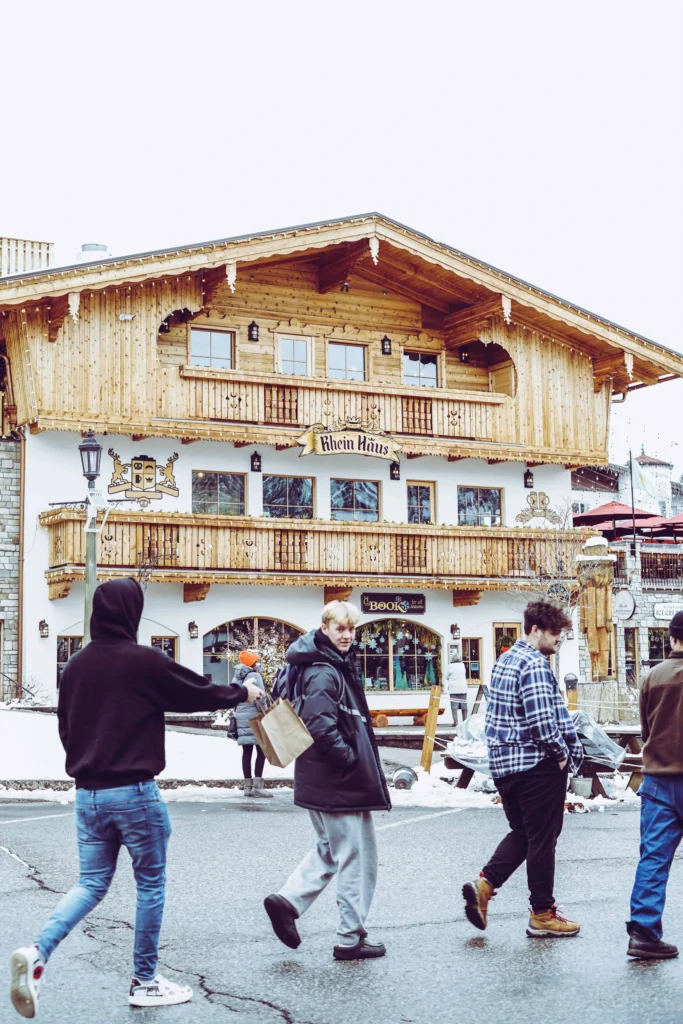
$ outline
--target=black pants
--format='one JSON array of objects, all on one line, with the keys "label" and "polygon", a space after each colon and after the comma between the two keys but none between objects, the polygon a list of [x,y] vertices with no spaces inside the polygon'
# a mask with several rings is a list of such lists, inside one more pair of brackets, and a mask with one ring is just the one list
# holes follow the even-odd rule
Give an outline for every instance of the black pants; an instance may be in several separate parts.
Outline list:
[{"label": "black pants", "polygon": [[532,911],[540,914],[554,905],[555,848],[562,829],[567,783],[568,768],[560,769],[557,761],[546,759],[529,770],[494,780],[511,830],[499,845],[483,871],[484,876],[496,888],[500,887],[526,859],[527,875]]},{"label": "black pants", "polygon": [[251,771],[251,766],[252,752],[256,746],[255,777],[262,778],[265,760],[265,756],[261,748],[255,744],[247,744],[242,746],[242,769],[244,778],[249,780],[252,776]]}]

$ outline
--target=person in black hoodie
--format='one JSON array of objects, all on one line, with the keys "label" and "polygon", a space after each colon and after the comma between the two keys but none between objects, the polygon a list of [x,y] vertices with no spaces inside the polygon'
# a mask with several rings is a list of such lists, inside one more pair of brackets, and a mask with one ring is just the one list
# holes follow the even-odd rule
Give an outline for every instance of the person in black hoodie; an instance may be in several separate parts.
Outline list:
[{"label": "person in black hoodie", "polygon": [[383,956],[387,950],[382,943],[368,943],[365,925],[374,893],[378,869],[377,848],[372,811],[391,809],[391,803],[374,736],[365,695],[351,651],[360,611],[350,603],[334,601],[323,608],[321,628],[299,637],[286,653],[287,663],[302,670],[298,690],[303,696],[299,713],[315,741],[295,762],[294,803],[307,809],[317,836],[316,846],[299,865],[279,892],[269,895],[263,903],[277,937],[291,948],[297,948],[301,941],[295,922],[336,875],[339,915],[338,942],[333,951],[334,959],[351,960]]},{"label": "person in black hoodie", "polygon": [[143,589],[134,577],[104,583],[95,590],[91,620],[91,642],[69,660],[60,683],[58,712],[59,732],[66,754],[66,770],[76,781],[76,817],[80,867],[80,882],[62,898],[34,944],[15,951],[11,963],[11,998],[16,1010],[24,1017],[36,1017],[43,969],[55,947],[105,896],[113,878],[120,846],[128,847],[138,890],[134,949],[134,974],[128,999],[132,1006],[160,1006],[186,1002],[193,996],[191,987],[172,983],[157,973],[158,943],[164,906],[166,851],[171,829],[168,814],[154,778],[165,768],[165,711],[187,712],[226,709],[263,695],[253,684],[222,686],[213,684],[154,648],[137,644],[137,632],[144,604]]}]

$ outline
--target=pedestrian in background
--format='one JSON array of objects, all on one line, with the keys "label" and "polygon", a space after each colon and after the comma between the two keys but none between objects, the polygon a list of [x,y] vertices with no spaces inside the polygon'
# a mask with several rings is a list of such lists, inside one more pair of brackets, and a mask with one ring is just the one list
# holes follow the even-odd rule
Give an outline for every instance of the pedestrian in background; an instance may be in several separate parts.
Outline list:
[{"label": "pedestrian in background", "polygon": [[555,604],[541,601],[529,603],[524,612],[524,639],[517,640],[510,650],[501,656],[493,668],[485,720],[490,769],[511,829],[476,880],[463,885],[467,920],[482,930],[486,927],[488,903],[495,892],[526,859],[531,908],[527,934],[532,937],[564,937],[579,934],[579,924],[565,919],[557,911],[553,892],[556,844],[562,828],[569,767],[578,771],[584,752],[548,659],[559,647],[562,631],[571,628],[571,620]]},{"label": "pedestrian in background", "polygon": [[[234,713],[237,732],[236,740],[242,751],[242,769],[244,781],[244,796],[250,798],[272,798],[272,794],[265,792],[263,776],[265,756],[257,742],[250,725],[250,721],[267,710],[265,696],[255,701],[245,701],[237,705]],[[261,673],[262,669],[257,652],[246,650],[240,652],[238,665],[233,676],[233,682],[245,684],[250,683],[264,692],[264,682]],[[256,753],[253,779],[252,776],[252,755]]]},{"label": "pedestrian in background", "polygon": [[468,716],[467,701],[467,680],[466,669],[459,651],[452,653],[446,674],[446,679],[453,720],[453,724],[457,726],[460,720],[464,722]]},{"label": "pedestrian in background", "polygon": [[271,894],[263,901],[276,935],[286,946],[297,948],[301,940],[295,923],[336,875],[339,917],[338,944],[333,947],[333,958],[340,960],[355,960],[383,956],[387,952],[383,944],[368,942],[366,923],[375,890],[378,866],[377,846],[372,811],[391,809],[390,796],[380,761],[366,698],[351,650],[360,613],[352,603],[332,601],[323,608],[321,627],[297,639],[287,650],[287,663],[300,670],[297,691],[303,695],[299,713],[315,742],[295,761],[294,804],[308,809],[318,842],[302,861],[277,894]]},{"label": "pedestrian in background", "polygon": [[643,782],[639,790],[641,801],[641,831],[640,858],[631,897],[631,915],[627,925],[629,940],[627,955],[638,958],[665,959],[678,957],[677,946],[663,942],[662,919],[671,864],[683,836],[683,612],[677,612],[669,624],[671,651],[668,658],[654,667],[643,681],[640,696],[640,712],[643,746]]},{"label": "pedestrian in background", "polygon": [[[80,882],[62,898],[33,945],[17,949],[11,957],[11,1000],[18,1013],[27,1019],[36,1017],[44,968],[57,945],[104,899],[114,876],[121,847],[126,846],[131,858],[137,889],[133,976],[129,993],[130,1006],[163,1006],[187,1002],[192,998],[192,987],[169,981],[157,973],[158,947],[165,897],[167,846],[171,831],[168,813],[154,778],[165,768],[165,711],[189,712],[225,709],[262,696],[260,689],[251,685],[217,686],[155,649],[136,643],[144,601],[143,589],[134,577],[105,582],[95,590],[90,626],[91,641],[68,661],[60,682],[58,712],[59,734],[66,753],[66,771],[76,781],[76,819],[80,872]],[[98,1019],[95,1007],[90,1018]]]}]

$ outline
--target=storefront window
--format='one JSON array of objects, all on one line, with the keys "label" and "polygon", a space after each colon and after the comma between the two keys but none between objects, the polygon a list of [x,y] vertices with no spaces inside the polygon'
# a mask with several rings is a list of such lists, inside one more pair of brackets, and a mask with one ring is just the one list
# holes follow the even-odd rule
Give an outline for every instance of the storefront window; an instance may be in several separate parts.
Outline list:
[{"label": "storefront window", "polygon": [[482,677],[481,670],[481,639],[477,638],[463,638],[462,643],[462,659],[466,669],[466,673],[468,680],[480,681]]},{"label": "storefront window", "polygon": [[439,685],[441,678],[441,637],[422,625],[405,620],[395,619],[384,619],[364,624],[357,630],[355,648],[357,652],[362,679],[367,691],[406,691],[429,690],[432,685]]},{"label": "storefront window", "polygon": [[262,617],[248,617],[224,623],[205,634],[203,640],[203,668],[205,678],[217,684],[224,685],[232,681],[241,650],[254,649],[258,651],[263,665],[265,682],[269,687],[277,670],[284,664],[287,649],[304,631],[295,626],[280,620]]},{"label": "storefront window", "polygon": [[67,662],[72,655],[82,648],[83,640],[83,636],[57,636],[57,690],[59,688],[61,677]]},{"label": "storefront window", "polygon": [[649,661],[651,666],[667,658],[671,651],[668,630],[667,628],[649,628],[648,633]]},{"label": "storefront window", "polygon": [[625,652],[625,671],[627,684],[637,688],[639,681],[638,632],[637,628],[630,628],[628,627],[624,629]]},{"label": "storefront window", "polygon": [[156,648],[173,660],[177,660],[177,636],[153,636],[151,639],[151,646]]}]

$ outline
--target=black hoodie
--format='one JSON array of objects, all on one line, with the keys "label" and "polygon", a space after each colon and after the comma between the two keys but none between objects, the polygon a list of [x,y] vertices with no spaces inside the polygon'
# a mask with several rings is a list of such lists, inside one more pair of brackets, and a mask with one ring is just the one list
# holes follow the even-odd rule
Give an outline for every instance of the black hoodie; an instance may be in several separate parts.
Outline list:
[{"label": "black hoodie", "polygon": [[391,802],[379,756],[364,690],[355,668],[355,655],[341,653],[320,629],[301,636],[287,650],[286,659],[291,664],[303,666],[301,681],[302,702],[299,713],[314,739],[314,744],[298,757],[295,762],[294,801],[298,806],[323,812],[344,813],[391,809]]},{"label": "black hoodie", "polygon": [[60,736],[66,752],[66,770],[80,788],[95,789],[124,786],[152,779],[165,768],[165,711],[187,712],[216,710],[232,707],[247,699],[247,689],[241,685],[217,686],[154,648],[137,644],[137,632],[143,608],[144,596],[140,584],[133,577],[103,583],[95,590],[91,620],[91,642],[68,660],[60,684],[58,714]]}]

